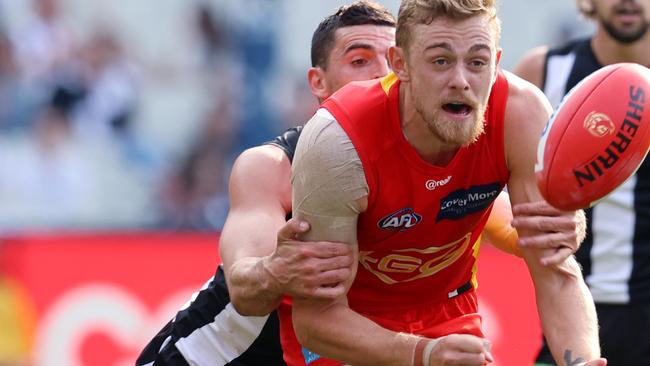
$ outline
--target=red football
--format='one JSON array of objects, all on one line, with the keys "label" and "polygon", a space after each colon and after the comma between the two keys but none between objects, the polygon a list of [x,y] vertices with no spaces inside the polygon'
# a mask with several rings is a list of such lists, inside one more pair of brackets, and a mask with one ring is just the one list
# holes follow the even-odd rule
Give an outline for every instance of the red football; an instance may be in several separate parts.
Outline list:
[{"label": "red football", "polygon": [[650,146],[650,106],[646,105],[650,98],[650,69],[631,63],[620,63],[604,67],[584,79],[569,92],[551,118],[544,130],[538,147],[536,170],[537,183],[542,195],[551,205],[564,210],[572,210],[589,207],[610,193],[632,175],[644,160]]}]

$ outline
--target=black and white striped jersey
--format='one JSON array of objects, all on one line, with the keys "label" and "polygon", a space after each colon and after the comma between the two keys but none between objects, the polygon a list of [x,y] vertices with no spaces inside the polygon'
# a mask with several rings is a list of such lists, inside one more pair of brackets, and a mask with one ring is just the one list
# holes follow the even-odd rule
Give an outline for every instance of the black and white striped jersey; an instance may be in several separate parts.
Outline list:
[{"label": "black and white striped jersey", "polygon": [[[634,176],[619,187],[609,196],[587,211],[588,227],[587,238],[576,255],[583,268],[584,276],[596,302],[617,304],[650,302],[650,159],[646,159]],[[601,67],[591,47],[591,39],[581,39],[549,51],[546,57],[543,82],[543,90],[555,108],[559,105],[563,96],[581,80]]]},{"label": "black and white striped jersey", "polygon": [[[237,313],[231,303],[222,267],[220,265],[214,277],[207,282],[160,332],[150,342],[143,351],[136,362],[137,366],[249,366],[258,365],[285,366],[280,341],[278,316],[275,311],[268,315],[261,317],[243,316]],[[281,148],[292,161],[301,128],[297,127],[286,131],[281,135],[266,143]]]},{"label": "black and white striped jersey", "polygon": [[176,315],[149,343],[136,361],[136,366],[206,366],[210,365],[221,366],[284,365],[279,338],[279,324],[276,312],[261,317],[243,316],[237,313],[231,304],[222,267],[220,265],[216,274],[197,292],[191,298]]}]

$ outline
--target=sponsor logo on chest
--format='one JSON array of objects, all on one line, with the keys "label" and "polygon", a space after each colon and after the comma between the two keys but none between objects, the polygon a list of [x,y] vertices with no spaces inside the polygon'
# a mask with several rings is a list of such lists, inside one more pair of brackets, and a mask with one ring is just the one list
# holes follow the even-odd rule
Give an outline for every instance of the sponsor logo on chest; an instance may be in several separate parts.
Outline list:
[{"label": "sponsor logo on chest", "polygon": [[411,208],[404,208],[390,214],[379,220],[377,224],[379,228],[386,230],[397,230],[401,231],[409,229],[418,224],[422,220],[422,216],[418,214]]},{"label": "sponsor logo on chest", "polygon": [[454,220],[461,219],[466,216],[486,209],[496,198],[501,190],[500,183],[492,183],[488,184],[472,186],[467,189],[462,189],[454,191],[440,200],[440,210],[435,221],[440,221],[445,219]]},{"label": "sponsor logo on chest", "polygon": [[449,183],[452,178],[451,174],[445,178],[440,180],[435,180],[431,179],[426,181],[425,184],[426,189],[432,191],[439,187],[443,186],[448,183]]}]

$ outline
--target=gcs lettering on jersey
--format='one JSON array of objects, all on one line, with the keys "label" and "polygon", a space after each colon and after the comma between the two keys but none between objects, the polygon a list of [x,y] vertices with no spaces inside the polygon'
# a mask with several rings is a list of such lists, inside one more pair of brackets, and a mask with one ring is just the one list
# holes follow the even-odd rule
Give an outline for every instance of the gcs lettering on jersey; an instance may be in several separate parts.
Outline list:
[{"label": "gcs lettering on jersey", "polygon": [[418,224],[422,220],[422,216],[414,212],[413,208],[404,208],[387,216],[381,219],[377,224],[379,228],[386,230],[397,230],[401,231],[409,229]]}]

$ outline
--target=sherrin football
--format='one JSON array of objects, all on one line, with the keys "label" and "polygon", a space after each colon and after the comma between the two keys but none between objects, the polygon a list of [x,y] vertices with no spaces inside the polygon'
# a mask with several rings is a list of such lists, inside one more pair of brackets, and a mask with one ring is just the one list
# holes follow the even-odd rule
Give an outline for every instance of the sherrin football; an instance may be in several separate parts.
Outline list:
[{"label": "sherrin football", "polygon": [[568,93],[545,127],[538,148],[535,170],[538,186],[543,196],[551,205],[563,210],[573,210],[589,207],[607,195],[633,175],[643,161],[650,146],[650,69],[634,63],[620,63],[604,67],[585,78]]}]

